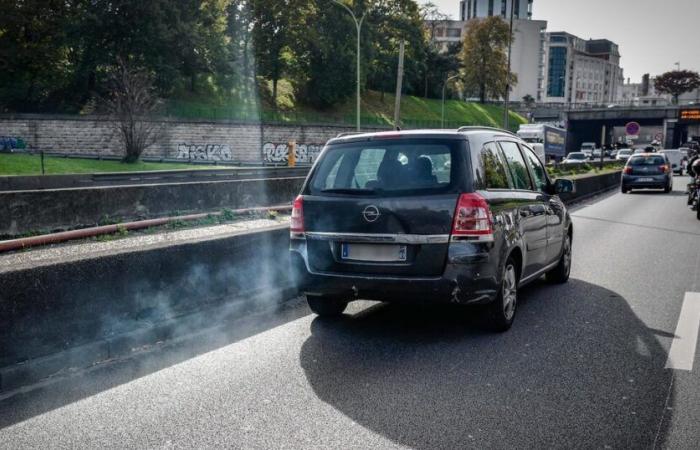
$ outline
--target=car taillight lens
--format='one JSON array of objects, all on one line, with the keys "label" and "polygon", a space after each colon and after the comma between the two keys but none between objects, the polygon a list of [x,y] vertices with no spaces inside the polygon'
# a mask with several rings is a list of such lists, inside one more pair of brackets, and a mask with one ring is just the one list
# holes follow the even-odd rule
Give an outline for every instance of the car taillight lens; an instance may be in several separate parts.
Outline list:
[{"label": "car taillight lens", "polygon": [[459,199],[455,212],[452,232],[453,236],[484,236],[493,234],[492,223],[492,215],[487,201],[481,195],[474,193],[462,194]]},{"label": "car taillight lens", "polygon": [[303,204],[303,198],[300,194],[294,201],[293,206],[291,217],[290,228],[290,233],[304,233]]},{"label": "car taillight lens", "polygon": [[664,164],[664,165],[659,166],[659,169],[664,173],[668,173],[669,171],[669,166]]},{"label": "car taillight lens", "polygon": [[626,174],[631,174],[632,172],[632,167],[628,166],[627,166],[623,169],[623,173]]}]

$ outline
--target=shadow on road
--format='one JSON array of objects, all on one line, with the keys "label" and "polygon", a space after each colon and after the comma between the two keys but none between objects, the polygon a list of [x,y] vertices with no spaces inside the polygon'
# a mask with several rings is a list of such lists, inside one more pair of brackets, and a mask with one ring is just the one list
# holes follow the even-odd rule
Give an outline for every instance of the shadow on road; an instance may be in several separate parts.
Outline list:
[{"label": "shadow on road", "polygon": [[552,287],[539,282],[521,292],[521,306],[514,328],[506,334],[491,334],[480,326],[472,311],[457,308],[384,305],[333,322],[317,318],[312,322],[312,334],[301,348],[300,361],[308,380],[318,397],[361,425],[401,445],[419,448],[488,448],[597,447],[650,448],[655,440],[663,443],[670,412],[664,410],[672,375],[663,368],[667,354],[655,338],[659,331],[647,329],[619,294],[576,279],[565,285]]}]

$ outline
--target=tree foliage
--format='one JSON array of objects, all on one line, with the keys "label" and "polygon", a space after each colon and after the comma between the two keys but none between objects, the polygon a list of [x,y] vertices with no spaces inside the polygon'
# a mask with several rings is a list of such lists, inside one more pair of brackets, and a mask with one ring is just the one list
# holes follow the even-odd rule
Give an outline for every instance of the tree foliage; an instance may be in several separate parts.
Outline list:
[{"label": "tree foliage", "polygon": [[[259,98],[269,82],[272,87],[271,102],[276,103],[278,81],[283,79],[291,82],[298,102],[325,108],[348,100],[355,92],[356,28],[348,12],[329,0],[0,0],[0,111],[21,112],[91,112],[95,107],[96,99],[107,97],[113,87],[113,69],[120,59],[152,75],[153,90],[159,98],[171,101],[191,100],[238,106],[249,111],[259,109]],[[404,91],[412,94],[437,96],[446,73],[457,70],[457,49],[441,52],[431,43],[422,21],[428,14],[437,17],[437,8],[421,10],[414,0],[341,0],[360,15],[367,13],[361,36],[361,88],[394,91],[400,41],[406,41]]]},{"label": "tree foliage", "polygon": [[687,92],[700,88],[700,75],[696,72],[688,70],[680,70],[667,72],[659,76],[655,80],[655,87],[658,92],[672,95],[674,101],[677,105],[679,96]]},{"label": "tree foliage", "polygon": [[[489,18],[473,21],[467,30],[463,44],[462,57],[463,67],[462,78],[468,94],[477,96],[483,104],[490,98],[499,98],[504,95],[508,79],[507,49],[509,42],[510,29],[508,24],[499,17],[489,17]],[[511,72],[510,76],[511,86],[517,85],[517,76]]]}]

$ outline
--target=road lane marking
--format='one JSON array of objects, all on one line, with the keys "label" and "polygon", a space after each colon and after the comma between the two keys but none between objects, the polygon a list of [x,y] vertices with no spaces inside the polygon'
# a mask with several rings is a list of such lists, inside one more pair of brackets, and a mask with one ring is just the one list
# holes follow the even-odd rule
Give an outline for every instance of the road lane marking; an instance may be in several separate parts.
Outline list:
[{"label": "road lane marking", "polygon": [[692,371],[695,355],[700,323],[700,293],[692,292],[686,292],[684,299],[675,334],[665,367],[671,369]]}]

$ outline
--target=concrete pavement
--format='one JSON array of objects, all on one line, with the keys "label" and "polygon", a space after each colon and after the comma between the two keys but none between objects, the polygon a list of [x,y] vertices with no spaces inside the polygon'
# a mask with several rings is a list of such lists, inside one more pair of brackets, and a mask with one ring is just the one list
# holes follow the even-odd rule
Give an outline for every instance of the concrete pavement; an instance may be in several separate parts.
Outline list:
[{"label": "concrete pavement", "polygon": [[353,448],[544,448],[697,448],[700,432],[700,362],[690,371],[665,369],[686,292],[700,292],[700,224],[685,206],[682,178],[677,178],[674,193],[611,194],[574,207],[574,261],[570,283],[556,287],[538,281],[521,292],[521,304],[513,330],[505,334],[488,333],[471,310],[354,303],[342,320],[329,321],[314,317],[298,298],[279,310],[245,318],[131,358],[46,384],[31,391],[0,399],[0,448],[116,447]]}]

